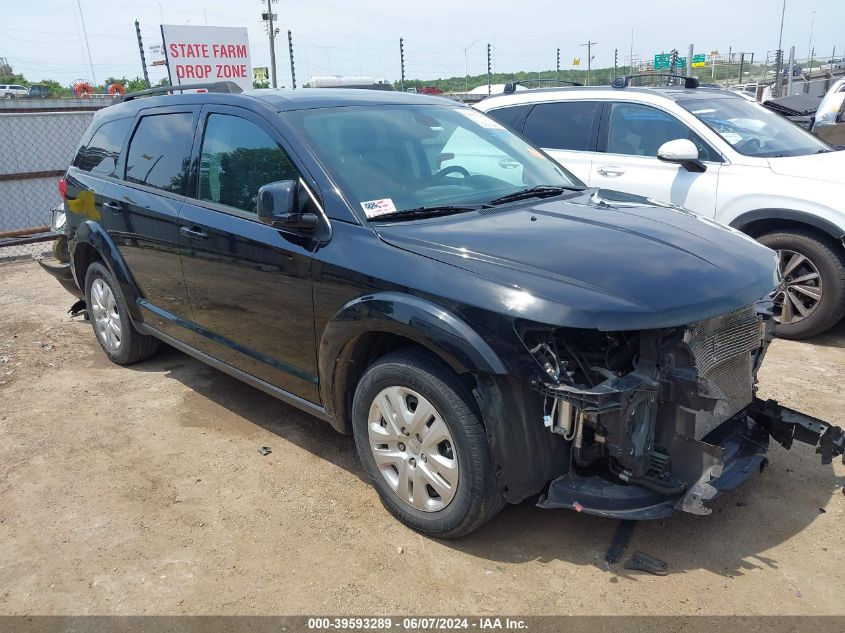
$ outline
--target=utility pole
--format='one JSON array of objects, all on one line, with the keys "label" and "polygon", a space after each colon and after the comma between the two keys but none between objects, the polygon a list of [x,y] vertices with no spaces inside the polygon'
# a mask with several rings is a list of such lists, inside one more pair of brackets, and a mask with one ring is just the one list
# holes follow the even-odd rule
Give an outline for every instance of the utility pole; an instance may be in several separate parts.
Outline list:
[{"label": "utility pole", "polygon": [[808,58],[810,65],[809,73],[812,73],[812,63],[814,55],[814,50],[812,46],[813,35],[814,27],[814,23],[816,11],[811,11],[811,23],[809,39],[808,48]]},{"label": "utility pole", "polygon": [[782,39],[784,23],[786,0],[783,0],[782,5],[782,10],[778,46],[776,54],[775,77],[775,81],[773,85],[773,97],[777,97],[781,96],[782,88],[782,78],[781,74],[783,54],[782,45]]},{"label": "utility pole", "polygon": [[296,89],[295,69],[294,64],[294,56],[292,40],[292,34],[290,30],[288,30],[287,33],[289,49],[290,68],[291,74],[292,89]]},{"label": "utility pole", "polygon": [[795,64],[795,46],[791,46],[790,50],[789,61],[788,73],[787,90],[787,96],[791,95],[793,86],[793,79]]},{"label": "utility pole", "polygon": [[560,48],[557,48],[557,52],[556,73],[556,81],[559,81],[560,63]]},{"label": "utility pole", "polygon": [[618,48],[614,50],[614,78],[617,76],[618,60]]},{"label": "utility pole", "polygon": [[404,41],[401,36],[399,41],[400,55],[400,69],[401,71],[400,88],[403,93],[405,90],[405,77],[404,54]]},{"label": "utility pole", "polygon": [[150,89],[150,84],[149,80],[148,73],[143,46],[140,28],[138,20],[135,20],[135,24],[137,39],[139,47],[140,56],[145,84],[146,88]]},{"label": "utility pole", "polygon": [[588,39],[588,42],[579,46],[587,46],[587,76],[586,85],[589,86],[591,82],[591,61],[592,57],[591,52],[592,46],[597,45],[597,42],[593,42]]},{"label": "utility pole", "polygon": [[491,44],[487,42],[487,68],[488,90],[488,97],[492,92],[491,83],[492,67],[491,48]]},{"label": "utility pole", "polygon": [[275,17],[272,11],[272,2],[275,0],[267,0],[267,12],[262,15],[262,19],[268,22],[268,32],[270,51],[271,79],[272,87],[277,89],[277,74],[275,48],[275,38],[277,31],[274,25],[274,19]]}]

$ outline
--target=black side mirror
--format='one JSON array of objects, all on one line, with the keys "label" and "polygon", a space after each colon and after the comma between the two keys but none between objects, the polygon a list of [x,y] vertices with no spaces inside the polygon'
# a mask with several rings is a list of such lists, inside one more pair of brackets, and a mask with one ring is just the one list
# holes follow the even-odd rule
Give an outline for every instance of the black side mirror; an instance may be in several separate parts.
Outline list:
[{"label": "black side mirror", "polygon": [[258,192],[257,201],[257,214],[259,221],[279,229],[288,230],[297,230],[305,232],[313,231],[319,225],[319,217],[313,213],[301,211],[299,182],[292,180],[287,180],[270,183],[261,187]]}]

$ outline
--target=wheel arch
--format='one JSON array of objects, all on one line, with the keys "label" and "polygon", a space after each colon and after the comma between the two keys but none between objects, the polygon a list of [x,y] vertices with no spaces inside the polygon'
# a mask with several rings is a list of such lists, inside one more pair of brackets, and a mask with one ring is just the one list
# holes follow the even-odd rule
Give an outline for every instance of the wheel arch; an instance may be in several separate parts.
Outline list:
[{"label": "wheel arch", "polygon": [[730,222],[730,226],[744,232],[750,236],[756,238],[763,234],[778,230],[791,229],[809,229],[822,235],[835,240],[841,244],[845,231],[832,222],[816,215],[790,209],[769,208],[767,209],[759,209],[742,213]]},{"label": "wheel arch", "polygon": [[73,238],[73,247],[71,253],[71,262],[72,270],[78,286],[85,294],[85,279],[87,271],[91,264],[97,261],[101,262],[106,266],[120,286],[128,305],[130,316],[134,322],[144,321],[136,301],[141,295],[133,278],[121,254],[103,227],[92,221],[88,220],[79,225]]},{"label": "wheel arch", "polygon": [[343,306],[328,323],[321,338],[318,355],[321,399],[337,430],[348,433],[350,429],[351,398],[359,378],[370,364],[385,354],[404,347],[415,347],[429,353],[450,367],[471,387],[471,372],[502,374],[507,372],[505,366],[483,338],[464,321],[430,301],[403,293],[385,292],[357,298]]}]

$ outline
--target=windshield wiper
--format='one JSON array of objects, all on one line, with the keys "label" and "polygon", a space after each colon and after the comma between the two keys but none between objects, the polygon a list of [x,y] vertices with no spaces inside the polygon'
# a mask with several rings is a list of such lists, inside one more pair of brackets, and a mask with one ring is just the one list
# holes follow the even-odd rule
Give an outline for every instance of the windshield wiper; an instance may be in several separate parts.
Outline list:
[{"label": "windshield wiper", "polygon": [[584,187],[547,185],[538,185],[503,196],[490,201],[488,204],[493,205],[498,205],[534,197],[540,198],[549,197],[561,194],[565,191],[583,191]]},{"label": "windshield wiper", "polygon": [[485,205],[445,205],[439,206],[421,207],[388,213],[367,219],[372,222],[391,222],[432,217],[444,216],[473,211],[483,208]]}]

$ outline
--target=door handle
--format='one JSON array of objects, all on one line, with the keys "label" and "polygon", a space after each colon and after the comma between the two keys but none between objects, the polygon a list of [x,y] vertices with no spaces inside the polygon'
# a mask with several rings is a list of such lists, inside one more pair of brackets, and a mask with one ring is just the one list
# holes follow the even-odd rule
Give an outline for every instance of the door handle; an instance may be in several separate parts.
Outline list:
[{"label": "door handle", "polygon": [[114,214],[120,214],[123,210],[123,206],[121,203],[113,202],[105,202],[102,206],[107,209],[108,209]]},{"label": "door handle", "polygon": [[498,165],[502,168],[507,169],[513,169],[519,167],[521,163],[508,159],[502,159],[498,161]]},{"label": "door handle", "polygon": [[624,175],[625,171],[618,167],[612,166],[606,166],[604,167],[600,167],[597,169],[598,173],[604,176],[611,177],[616,177]]},{"label": "door handle", "polygon": [[186,227],[188,226],[184,226],[180,228],[181,234],[189,238],[194,239],[198,239],[203,240],[208,237],[207,233],[198,226]]}]

